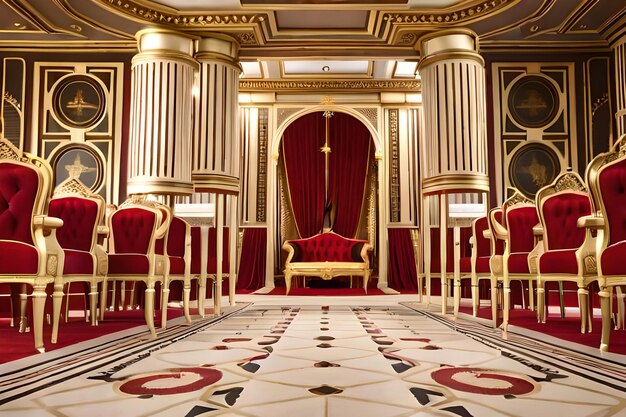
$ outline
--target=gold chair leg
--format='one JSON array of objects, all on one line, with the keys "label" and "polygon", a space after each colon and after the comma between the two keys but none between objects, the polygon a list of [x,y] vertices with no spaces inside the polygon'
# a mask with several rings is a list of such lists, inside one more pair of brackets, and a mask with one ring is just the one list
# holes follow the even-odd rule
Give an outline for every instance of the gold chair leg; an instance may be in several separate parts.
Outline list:
[{"label": "gold chair leg", "polygon": [[579,309],[581,324],[581,333],[584,334],[588,331],[591,331],[587,328],[588,320],[588,291],[583,288],[578,288],[578,297]]},{"label": "gold chair leg", "polygon": [[498,285],[497,278],[492,276],[490,279],[491,285],[491,304],[492,316],[493,328],[497,327],[497,320],[498,298]]},{"label": "gold chair leg", "polygon": [[52,343],[56,343],[57,341],[59,326],[60,316],[62,305],[63,296],[64,296],[62,283],[55,283],[54,287],[53,298],[53,323],[51,341]]},{"label": "gold chair leg", "polygon": [[192,321],[190,314],[189,308],[190,300],[190,290],[191,284],[189,279],[186,279],[183,284],[183,309],[185,318],[187,323],[191,323]]},{"label": "gold chair leg", "polygon": [[601,303],[602,319],[602,328],[600,348],[601,351],[608,351],[609,341],[612,324],[612,320],[611,316],[610,305],[611,291],[606,289],[602,289],[599,293]]},{"label": "gold chair leg", "polygon": [[291,287],[291,278],[292,278],[290,273],[286,273],[285,276],[286,294],[287,295],[289,294]]},{"label": "gold chair leg", "polygon": [[165,278],[162,284],[161,299],[161,328],[166,330],[167,326],[168,315],[168,311],[169,291],[170,293],[169,285],[170,281],[169,278]]},{"label": "gold chair leg", "polygon": [[45,350],[43,339],[43,328],[45,304],[47,296],[44,285],[40,286],[35,286],[33,289],[33,329],[35,345],[36,350],[43,354]]},{"label": "gold chair leg", "polygon": [[206,278],[199,278],[198,281],[198,308],[200,317],[203,318],[205,317],[205,311],[206,287]]},{"label": "gold chair leg", "polygon": [[154,283],[147,283],[146,285],[144,305],[144,314],[146,323],[149,330],[152,338],[156,338],[156,332],[154,324],[154,314],[155,294]]},{"label": "gold chair leg", "polygon": [[547,313],[545,298],[545,283],[540,280],[537,283],[537,317],[538,323],[546,323]]},{"label": "gold chair leg", "polygon": [[617,286],[616,289],[617,314],[617,318],[616,325],[617,329],[626,329],[625,318],[625,309],[626,311],[625,304],[626,294],[623,290],[621,286]]},{"label": "gold chair leg", "polygon": [[107,297],[108,285],[107,279],[103,279],[101,287],[100,300],[100,304],[99,319],[100,321],[104,320],[104,316],[106,308],[107,301]]},{"label": "gold chair leg", "polygon": [[97,283],[92,282],[90,288],[89,296],[90,306],[90,319],[92,327],[97,325],[97,310],[98,298]]}]

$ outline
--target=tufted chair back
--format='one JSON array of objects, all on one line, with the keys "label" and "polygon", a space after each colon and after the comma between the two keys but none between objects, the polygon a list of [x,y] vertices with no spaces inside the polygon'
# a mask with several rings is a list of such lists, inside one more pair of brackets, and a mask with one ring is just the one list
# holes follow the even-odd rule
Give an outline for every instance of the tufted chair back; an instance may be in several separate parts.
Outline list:
[{"label": "tufted chair back", "polygon": [[533,229],[539,222],[537,211],[535,205],[523,203],[509,207],[505,214],[508,233],[508,244],[510,253],[528,253],[532,251],[535,245]]},{"label": "tufted chair back", "polygon": [[0,160],[0,240],[17,241],[33,245],[32,221],[34,214],[42,213],[44,203],[46,199],[42,194],[47,194],[47,188],[45,191],[41,174],[35,167],[11,160]]},{"label": "tufted chair back", "polygon": [[476,253],[477,257],[487,257],[491,255],[491,242],[489,238],[485,238],[483,232],[489,228],[487,217],[481,217],[474,220],[472,226],[472,230],[474,238],[475,245],[473,250],[477,252]]},{"label": "tufted chair back", "polygon": [[97,234],[97,228],[101,221],[102,212],[102,208],[95,199],[73,196],[54,198],[50,201],[48,213],[50,216],[59,218],[63,220],[63,226],[57,232],[57,238],[62,248],[84,251],[90,251],[96,242]]},{"label": "tufted chair back", "polygon": [[167,254],[170,256],[181,257],[185,257],[186,245],[187,223],[179,217],[173,216],[168,230],[167,245]]},{"label": "tufted chair back", "polygon": [[626,201],[626,159],[621,159],[603,167],[598,174],[598,187],[600,192],[604,214],[607,224],[608,236],[606,236],[608,246],[618,242],[626,240]]},{"label": "tufted chair back", "polygon": [[149,254],[155,233],[161,221],[161,213],[157,210],[145,207],[130,206],[117,209],[109,218],[110,228],[113,238],[113,253],[119,254],[122,253]]},{"label": "tufted chair back", "polygon": [[357,262],[362,261],[360,254],[362,248],[366,241],[345,238],[333,232],[329,232],[316,235],[308,238],[289,241],[295,248],[295,254],[293,258],[293,262],[321,262],[325,261],[334,262]]},{"label": "tufted chair back", "polygon": [[586,193],[570,192],[561,192],[563,193],[554,194],[541,201],[539,206],[544,232],[544,243],[546,250],[569,249],[577,248],[581,246],[585,237],[585,229],[577,227],[577,222],[580,217],[586,216],[591,214],[591,205],[589,197]]},{"label": "tufted chair back", "polygon": [[577,227],[578,218],[592,214],[592,205],[588,190],[581,177],[575,172],[568,171],[557,176],[553,182],[539,190],[536,196],[537,208],[543,229],[543,241],[545,250],[577,249],[582,245],[585,238],[585,229]]}]

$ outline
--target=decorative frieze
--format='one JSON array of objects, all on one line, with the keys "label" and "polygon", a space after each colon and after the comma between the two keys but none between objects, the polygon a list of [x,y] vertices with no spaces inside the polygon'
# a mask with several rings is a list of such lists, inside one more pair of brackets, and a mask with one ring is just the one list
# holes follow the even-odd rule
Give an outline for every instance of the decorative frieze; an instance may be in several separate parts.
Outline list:
[{"label": "decorative frieze", "polygon": [[239,83],[239,91],[314,91],[318,93],[321,91],[336,90],[363,90],[369,92],[392,91],[415,92],[419,91],[421,87],[421,80],[292,80],[288,81],[266,80],[241,80]]},{"label": "decorative frieze", "polygon": [[266,206],[267,184],[267,180],[268,132],[268,119],[269,109],[265,108],[259,109],[258,122],[258,144],[257,167],[257,211],[256,218],[257,222],[266,222]]},{"label": "decorative frieze", "polygon": [[399,143],[398,120],[399,113],[398,109],[390,109],[388,113],[389,131],[390,161],[390,222],[400,222],[400,194],[399,153]]}]

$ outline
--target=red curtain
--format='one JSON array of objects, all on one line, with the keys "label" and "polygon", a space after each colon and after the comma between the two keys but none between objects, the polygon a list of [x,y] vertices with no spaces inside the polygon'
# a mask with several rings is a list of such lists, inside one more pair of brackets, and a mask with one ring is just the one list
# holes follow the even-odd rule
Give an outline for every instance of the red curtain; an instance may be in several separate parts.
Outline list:
[{"label": "red curtain", "polygon": [[242,242],[241,259],[236,288],[239,290],[257,290],[265,285],[266,263],[266,249],[267,237],[265,228],[245,228]]},{"label": "red curtain", "polygon": [[[324,145],[326,133],[326,120],[320,111],[300,117],[287,128],[283,136],[283,157],[293,212],[300,237],[312,236],[322,231],[324,208],[325,156],[319,149]],[[329,185],[328,194],[336,215],[333,230],[342,236],[355,237],[362,207],[367,175],[373,147],[370,133],[364,124],[355,118],[345,113],[335,113],[329,120],[329,144],[331,151],[329,158]]]},{"label": "red curtain", "polygon": [[365,125],[353,117],[345,113],[335,113],[330,120],[329,129],[329,143],[331,150],[329,161],[329,195],[336,211],[335,221],[333,231],[345,237],[356,237],[360,214],[365,194],[365,189],[372,145],[371,135]]},{"label": "red curtain", "polygon": [[325,134],[325,120],[321,113],[310,113],[295,120],[284,132],[282,142],[283,158],[293,213],[300,237],[308,237],[319,233],[323,224],[325,164],[324,154],[319,151],[324,144]]},{"label": "red curtain", "polygon": [[410,234],[410,229],[404,228],[390,228],[388,231],[388,283],[391,288],[398,290],[417,292],[417,279],[416,264],[412,240]]}]

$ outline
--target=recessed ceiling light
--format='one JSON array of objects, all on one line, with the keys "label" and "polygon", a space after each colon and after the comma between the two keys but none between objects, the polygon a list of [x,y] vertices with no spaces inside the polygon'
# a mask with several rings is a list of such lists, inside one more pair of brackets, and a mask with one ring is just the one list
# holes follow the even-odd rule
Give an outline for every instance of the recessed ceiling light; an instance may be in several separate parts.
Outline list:
[{"label": "recessed ceiling light", "polygon": [[327,65],[325,66],[323,66],[322,69],[323,72],[328,72],[330,71],[330,67]]}]

